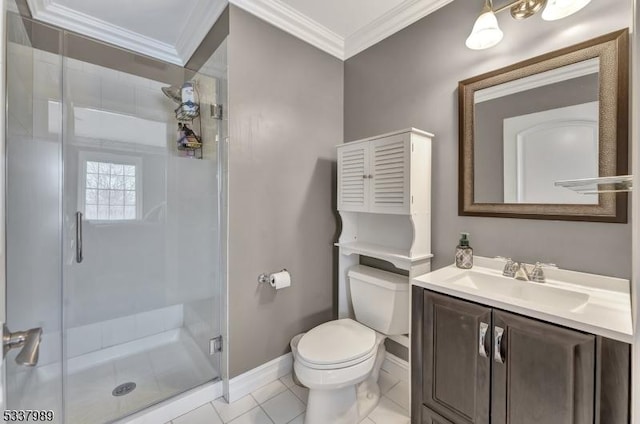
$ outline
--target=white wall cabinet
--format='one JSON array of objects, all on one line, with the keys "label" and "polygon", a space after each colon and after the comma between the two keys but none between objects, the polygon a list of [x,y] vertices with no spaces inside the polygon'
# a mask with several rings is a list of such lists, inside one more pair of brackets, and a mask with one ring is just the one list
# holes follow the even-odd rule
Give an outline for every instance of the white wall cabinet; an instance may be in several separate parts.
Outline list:
[{"label": "white wall cabinet", "polygon": [[409,215],[416,213],[428,213],[430,194],[431,134],[413,129],[398,132],[338,146],[338,210],[348,212],[362,212]]}]

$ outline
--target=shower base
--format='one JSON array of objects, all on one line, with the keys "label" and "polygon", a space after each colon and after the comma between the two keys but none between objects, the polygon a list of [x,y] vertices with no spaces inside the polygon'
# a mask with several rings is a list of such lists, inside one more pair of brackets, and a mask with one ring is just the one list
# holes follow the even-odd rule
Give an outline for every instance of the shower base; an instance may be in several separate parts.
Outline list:
[{"label": "shower base", "polygon": [[[219,377],[219,373],[214,368],[208,358],[184,329],[176,329],[142,339],[72,358],[68,361],[65,394],[65,424],[95,424],[111,422]],[[36,368],[24,383],[24,393],[30,393],[29,397],[31,406],[37,405],[37,409],[52,409],[61,404],[59,389],[59,363]],[[135,383],[135,389],[124,395],[113,396],[114,389],[126,383]]]}]

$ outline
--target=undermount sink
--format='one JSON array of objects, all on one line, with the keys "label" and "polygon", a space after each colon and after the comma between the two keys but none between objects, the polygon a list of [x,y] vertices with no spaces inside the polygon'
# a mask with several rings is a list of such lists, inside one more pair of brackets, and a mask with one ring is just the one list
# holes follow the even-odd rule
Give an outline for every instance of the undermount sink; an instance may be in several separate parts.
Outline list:
[{"label": "undermount sink", "polygon": [[461,273],[449,279],[445,282],[454,286],[460,286],[484,292],[490,292],[500,297],[505,297],[538,305],[564,309],[569,310],[574,310],[586,304],[589,300],[589,295],[584,293],[562,289],[539,283],[522,281],[512,278],[469,270]]}]

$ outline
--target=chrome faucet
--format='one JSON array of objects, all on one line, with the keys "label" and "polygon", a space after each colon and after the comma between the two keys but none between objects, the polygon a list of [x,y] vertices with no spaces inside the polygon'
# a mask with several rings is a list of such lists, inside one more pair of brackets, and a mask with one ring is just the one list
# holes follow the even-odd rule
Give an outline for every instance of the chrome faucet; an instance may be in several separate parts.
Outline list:
[{"label": "chrome faucet", "polygon": [[3,327],[3,358],[11,349],[21,348],[20,352],[15,359],[19,365],[34,366],[37,364],[39,357],[39,349],[42,333],[42,327],[34,328],[24,331],[20,331],[11,333],[5,323]]},{"label": "chrome faucet", "polygon": [[511,258],[501,257],[496,257],[496,259],[500,259],[506,261],[503,271],[503,276],[517,279],[523,281],[529,281],[539,283],[546,283],[546,277],[543,270],[545,268],[557,268],[556,264],[549,264],[538,262],[537,261],[531,272],[529,272],[525,263],[521,262],[514,262]]},{"label": "chrome faucet", "polygon": [[535,266],[531,272],[529,276],[531,281],[539,283],[546,283],[546,277],[543,269],[546,268],[559,269],[555,264],[548,263],[544,263],[536,262]]},{"label": "chrome faucet", "polygon": [[499,259],[504,261],[506,262],[502,273],[503,276],[511,278],[514,278],[518,269],[520,265],[519,263],[515,262],[510,258],[497,256],[495,259]]}]

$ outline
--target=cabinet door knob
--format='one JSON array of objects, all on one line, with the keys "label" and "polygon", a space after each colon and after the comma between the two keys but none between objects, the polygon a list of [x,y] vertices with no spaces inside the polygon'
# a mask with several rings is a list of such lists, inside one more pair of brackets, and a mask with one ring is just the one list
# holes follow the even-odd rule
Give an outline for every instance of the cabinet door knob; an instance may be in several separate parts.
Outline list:
[{"label": "cabinet door knob", "polygon": [[494,361],[498,363],[504,364],[505,360],[502,351],[502,344],[504,332],[504,329],[496,326],[494,329],[495,334],[494,335]]},{"label": "cabinet door knob", "polygon": [[486,323],[482,322],[480,323],[479,332],[479,338],[478,342],[479,346],[478,347],[480,356],[486,358],[488,357],[488,355],[486,347],[486,335],[488,331],[489,325]]}]

